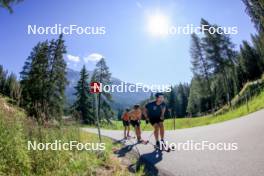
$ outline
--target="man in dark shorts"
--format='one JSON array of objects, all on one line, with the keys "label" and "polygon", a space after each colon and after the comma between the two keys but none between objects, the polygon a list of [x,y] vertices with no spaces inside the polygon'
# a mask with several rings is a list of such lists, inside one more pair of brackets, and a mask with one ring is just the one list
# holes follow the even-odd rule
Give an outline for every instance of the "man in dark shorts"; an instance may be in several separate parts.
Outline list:
[{"label": "man in dark shorts", "polygon": [[126,139],[130,137],[129,133],[130,131],[130,124],[129,111],[131,111],[127,108],[125,112],[123,113],[122,118],[124,129],[124,139]]},{"label": "man in dark shorts", "polygon": [[133,127],[134,127],[138,142],[140,143],[144,141],[141,138],[140,119],[141,121],[142,112],[140,108],[140,105],[137,104],[135,105],[134,106],[133,110],[132,110],[129,112],[130,122]]},{"label": "man in dark shorts", "polygon": [[155,95],[156,99],[155,101],[148,103],[145,107],[144,115],[148,123],[148,120],[154,128],[154,134],[157,146],[160,146],[159,135],[160,133],[161,142],[164,143],[164,125],[163,125],[165,110],[166,110],[166,106],[164,102],[164,94],[162,93],[156,93]]}]

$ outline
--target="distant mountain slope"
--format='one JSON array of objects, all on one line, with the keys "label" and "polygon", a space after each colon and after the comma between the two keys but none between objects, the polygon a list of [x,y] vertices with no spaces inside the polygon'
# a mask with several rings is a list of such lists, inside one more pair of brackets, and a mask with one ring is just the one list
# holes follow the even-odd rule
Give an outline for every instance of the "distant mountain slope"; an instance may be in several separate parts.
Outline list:
[{"label": "distant mountain slope", "polygon": [[[113,102],[111,106],[115,109],[123,109],[127,107],[129,107],[143,100],[147,99],[150,95],[150,93],[142,92],[121,92],[116,92],[112,93]],[[67,78],[69,82],[68,86],[66,87],[65,94],[67,98],[68,103],[71,104],[73,103],[75,99],[75,94],[74,96],[75,91],[74,87],[75,87],[80,76],[79,77],[79,72],[68,68],[67,71]],[[116,85],[120,85],[122,82],[120,79],[112,77],[111,80],[112,84]],[[90,78],[92,74],[92,71],[88,71],[89,75]],[[133,83],[129,83],[127,84],[131,84]]]}]

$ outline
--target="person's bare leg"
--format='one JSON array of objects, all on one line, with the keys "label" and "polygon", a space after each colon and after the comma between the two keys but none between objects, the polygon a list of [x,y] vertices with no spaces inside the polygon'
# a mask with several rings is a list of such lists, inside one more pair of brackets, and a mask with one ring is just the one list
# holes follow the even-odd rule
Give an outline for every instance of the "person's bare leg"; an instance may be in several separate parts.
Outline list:
[{"label": "person's bare leg", "polygon": [[141,130],[139,126],[138,129],[138,139],[141,140]]},{"label": "person's bare leg", "polygon": [[125,125],[124,130],[124,138],[128,137],[126,135],[127,127]]},{"label": "person's bare leg", "polygon": [[165,134],[163,122],[160,122],[159,124],[160,132],[161,140],[165,139],[164,138],[164,132]]},{"label": "person's bare leg", "polygon": [[139,127],[135,127],[136,137],[137,135],[137,140],[141,140],[140,134],[140,130]]},{"label": "person's bare leg", "polygon": [[159,125],[158,124],[154,124],[154,136],[156,141],[159,141]]},{"label": "person's bare leg", "polygon": [[128,126],[127,126],[127,137],[131,136],[129,134],[130,131],[130,127]]}]

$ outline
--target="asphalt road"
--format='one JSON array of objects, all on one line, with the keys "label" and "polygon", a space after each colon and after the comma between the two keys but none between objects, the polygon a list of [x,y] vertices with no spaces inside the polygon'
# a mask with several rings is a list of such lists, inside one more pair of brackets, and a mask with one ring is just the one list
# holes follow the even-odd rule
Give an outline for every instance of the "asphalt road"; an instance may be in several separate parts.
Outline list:
[{"label": "asphalt road", "polygon": [[[140,157],[157,168],[157,175],[164,175],[187,176],[264,176],[264,110],[262,110],[243,117],[220,123],[211,125],[171,131],[166,131],[165,138],[168,142],[177,144],[177,150],[170,152],[158,152],[154,150],[153,146],[149,144],[145,145],[141,144],[134,145],[135,141],[131,140],[126,143],[127,146],[132,148],[140,154]],[[187,150],[186,146],[188,142],[199,145],[203,142],[213,147],[217,144],[223,149],[225,144],[226,150],[210,150],[209,147],[205,146],[204,150],[198,149]],[[103,135],[119,140],[123,137],[123,131],[107,130],[102,130]],[[148,139],[151,134],[151,131],[144,131],[142,135],[144,139]],[[92,129],[85,128],[86,131],[97,133],[97,129]],[[154,138],[152,134],[150,141],[154,143]],[[233,148],[227,145],[234,145]],[[228,150],[232,148],[234,150]]]}]

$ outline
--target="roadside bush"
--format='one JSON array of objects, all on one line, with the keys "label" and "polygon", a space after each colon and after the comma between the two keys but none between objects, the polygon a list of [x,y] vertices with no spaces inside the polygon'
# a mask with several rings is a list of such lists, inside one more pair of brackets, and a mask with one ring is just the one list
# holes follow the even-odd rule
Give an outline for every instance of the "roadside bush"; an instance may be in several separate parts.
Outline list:
[{"label": "roadside bush", "polygon": [[6,175],[7,172],[10,175],[29,175],[31,169],[30,162],[30,158],[27,151],[26,144],[27,144],[25,135],[23,131],[23,128],[21,124],[21,117],[16,117],[8,118],[8,120],[3,119],[4,115],[0,110],[0,175]]},{"label": "roadside bush", "polygon": [[84,143],[87,142],[94,143],[99,141],[97,135],[91,134],[80,130],[79,126],[67,125],[68,126],[53,125],[49,124],[44,127],[42,126],[38,126],[36,122],[27,118],[23,110],[7,103],[9,99],[2,97],[0,94],[0,175],[7,175],[14,176],[19,175],[42,176],[59,175],[57,176],[74,175],[96,175],[107,172],[110,175],[114,175],[120,173],[119,175],[128,175],[120,167],[118,162],[114,162],[111,158],[112,147],[111,140],[103,137],[103,142],[107,143],[106,150],[102,152],[95,151],[61,150],[34,150],[32,149],[28,150],[28,141],[39,143],[52,143],[59,140],[61,144],[70,142],[71,141],[76,141]]}]

